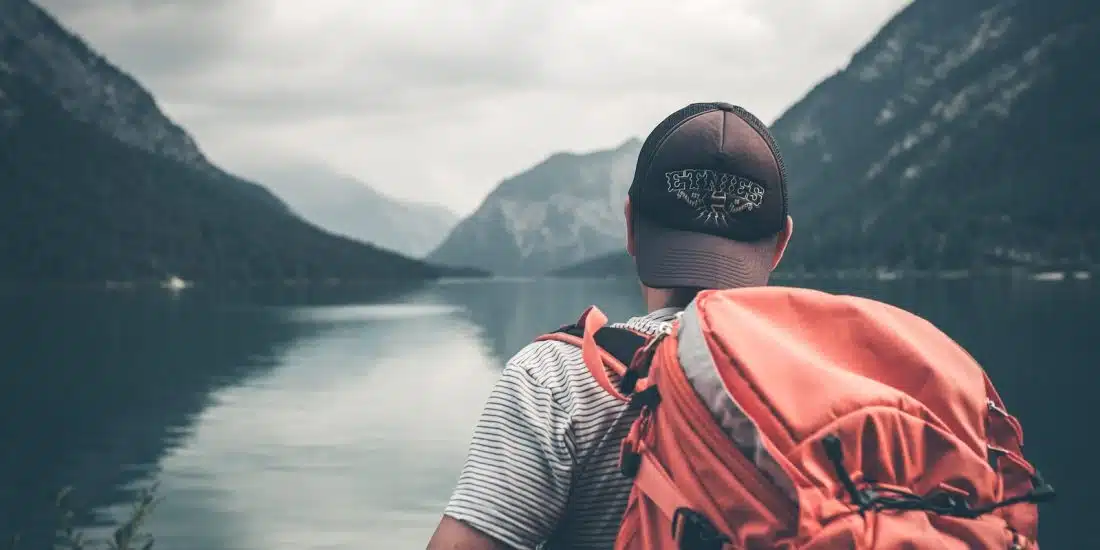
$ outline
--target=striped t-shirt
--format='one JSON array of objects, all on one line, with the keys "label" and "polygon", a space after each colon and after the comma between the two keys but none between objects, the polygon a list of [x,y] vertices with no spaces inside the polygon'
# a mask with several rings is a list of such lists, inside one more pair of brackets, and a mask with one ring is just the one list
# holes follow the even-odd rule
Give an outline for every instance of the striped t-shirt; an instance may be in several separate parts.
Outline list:
[{"label": "striped t-shirt", "polygon": [[[541,549],[611,549],[625,508],[632,481],[621,474],[618,465],[620,445],[637,414],[603,391],[589,373],[577,347],[553,340],[527,345],[509,361],[488,399],[474,433],[467,460],[445,513],[519,550]],[[652,335],[665,323],[672,320],[677,310],[669,307],[616,325]]]}]

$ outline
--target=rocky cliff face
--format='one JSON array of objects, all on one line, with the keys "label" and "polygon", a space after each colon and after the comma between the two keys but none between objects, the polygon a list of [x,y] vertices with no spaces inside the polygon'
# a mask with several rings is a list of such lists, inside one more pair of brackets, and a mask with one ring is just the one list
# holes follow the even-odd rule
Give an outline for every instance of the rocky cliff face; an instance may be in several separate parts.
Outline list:
[{"label": "rocky cliff face", "polygon": [[59,25],[49,14],[28,0],[0,0],[0,51],[4,52],[4,65],[7,70],[17,72],[56,99],[74,118],[94,125],[123,143],[195,166],[208,164],[196,143],[185,131],[160,112],[153,97],[133,79],[92,50],[80,39]]},{"label": "rocky cliff face", "polygon": [[614,149],[585,154],[558,153],[527,171],[502,182],[470,217],[460,222],[443,243],[427,258],[431,261],[447,265],[476,266],[501,275],[524,275],[539,274],[623,247],[625,232],[622,211],[641,145],[640,140],[632,139]]},{"label": "rocky cliff face", "polygon": [[[1100,263],[1100,191],[1090,166],[1099,144],[1100,104],[1094,98],[1100,79],[1094,68],[1100,49],[1100,4],[1070,0],[989,0],[952,4],[936,0],[916,0],[889,22],[841,71],[820,83],[771,125],[790,173],[790,205],[797,229],[783,266],[788,269],[887,267],[942,269],[1012,265],[1046,268]],[[630,262],[602,260],[578,272],[601,273],[604,269],[630,267]]]},{"label": "rocky cliff face", "polygon": [[897,16],[838,74],[823,82],[773,124],[773,130],[790,165],[792,210],[803,229],[792,244],[789,266],[821,267],[874,264],[927,268],[1016,263],[1044,266],[1100,261],[1100,226],[1089,213],[1100,206],[1100,197],[1087,164],[1098,143],[1094,128],[1100,120],[1100,108],[1092,97],[1100,80],[1091,68],[1100,49],[1100,4],[1074,1],[1002,0],[956,4],[917,0]]}]

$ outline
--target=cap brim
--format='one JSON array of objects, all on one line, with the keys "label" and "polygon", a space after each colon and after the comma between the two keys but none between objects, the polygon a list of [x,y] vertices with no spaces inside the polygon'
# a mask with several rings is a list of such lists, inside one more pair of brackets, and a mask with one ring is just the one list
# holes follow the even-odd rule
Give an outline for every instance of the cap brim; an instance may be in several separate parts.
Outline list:
[{"label": "cap brim", "polygon": [[635,260],[640,281],[647,286],[653,288],[693,287],[718,289],[765,285],[768,281],[775,248],[772,240],[766,239],[761,242],[747,243],[707,234],[682,231],[660,227],[638,216],[633,221]]}]

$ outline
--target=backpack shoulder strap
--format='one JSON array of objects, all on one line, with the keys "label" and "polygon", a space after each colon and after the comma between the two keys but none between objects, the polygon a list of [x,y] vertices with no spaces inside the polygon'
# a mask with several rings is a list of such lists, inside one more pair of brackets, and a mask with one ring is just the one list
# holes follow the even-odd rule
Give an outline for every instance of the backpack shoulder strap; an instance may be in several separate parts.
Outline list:
[{"label": "backpack shoulder strap", "polygon": [[564,342],[580,348],[586,365],[593,377],[606,392],[623,401],[629,400],[610,380],[608,370],[621,377],[625,374],[636,353],[648,343],[651,337],[628,329],[609,326],[607,318],[597,307],[591,306],[585,311],[577,322],[560,328],[556,331],[538,337],[535,341],[552,340]]},{"label": "backpack shoulder strap", "polygon": [[[605,351],[625,366],[629,366],[636,352],[648,342],[649,337],[629,329],[610,326],[604,326],[596,331],[593,336],[596,344],[601,350]],[[576,325],[568,325],[554,332],[577,338],[583,339],[583,328]]]}]

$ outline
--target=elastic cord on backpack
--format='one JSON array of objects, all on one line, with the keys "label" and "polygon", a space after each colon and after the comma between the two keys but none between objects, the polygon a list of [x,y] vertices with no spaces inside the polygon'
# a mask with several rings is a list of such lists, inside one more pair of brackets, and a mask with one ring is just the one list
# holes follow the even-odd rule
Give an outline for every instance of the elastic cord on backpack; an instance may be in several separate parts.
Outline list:
[{"label": "elastic cord on backpack", "polygon": [[832,464],[839,480],[849,494],[853,502],[859,509],[860,514],[863,515],[870,505],[868,492],[857,488],[849,473],[843,463],[843,452],[840,439],[836,436],[830,434],[825,437],[822,442],[828,458]]},{"label": "elastic cord on backpack", "polygon": [[990,513],[998,509],[1020,503],[1038,503],[1052,500],[1056,494],[1052,486],[1046,483],[1037,471],[1034,480],[1035,488],[1025,494],[1009,498],[984,506],[972,509],[966,500],[953,494],[944,493],[922,496],[891,489],[887,489],[871,485],[862,489],[857,487],[843,463],[843,453],[840,439],[834,435],[828,435],[822,441],[828,458],[833,465],[839,480],[862,515],[867,511],[890,510],[919,510],[949,516],[971,519]]}]

